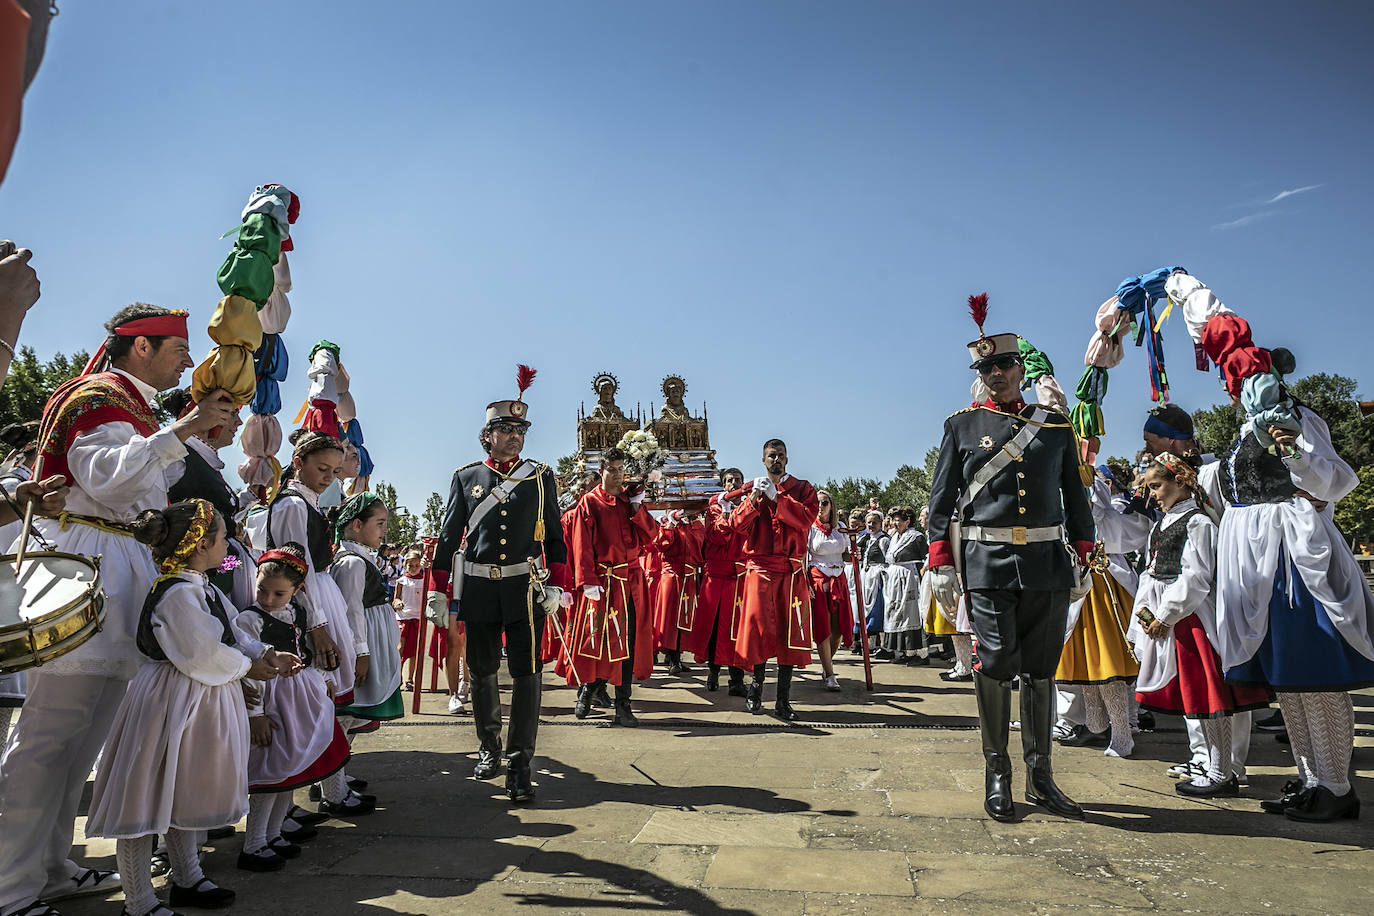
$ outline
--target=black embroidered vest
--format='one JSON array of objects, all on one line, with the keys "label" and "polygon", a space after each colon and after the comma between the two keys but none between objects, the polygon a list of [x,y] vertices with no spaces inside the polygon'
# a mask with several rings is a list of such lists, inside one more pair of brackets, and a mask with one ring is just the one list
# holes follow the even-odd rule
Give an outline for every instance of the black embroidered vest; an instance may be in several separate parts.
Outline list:
[{"label": "black embroidered vest", "polygon": [[1223,495],[1228,503],[1239,506],[1282,502],[1292,497],[1297,492],[1289,471],[1281,459],[1264,448],[1251,432],[1239,439],[1221,461],[1219,480]]},{"label": "black embroidered vest", "polygon": [[377,566],[361,554],[341,549],[335,556],[334,563],[338,563],[346,556],[353,555],[364,562],[364,582],[361,603],[363,608],[390,604],[387,594],[385,580]]},{"label": "black embroidered vest", "polygon": [[[140,614],[136,635],[136,644],[141,653],[155,661],[168,661],[167,657],[157,640],[151,614],[165,594],[174,586],[181,585],[195,587],[195,583],[178,577],[170,577],[157,582],[146,598]],[[204,594],[212,614],[221,624],[223,629],[220,642],[228,646],[235,646],[236,642],[224,607],[215,591],[207,585]]]},{"label": "black embroidered vest", "polygon": [[1149,563],[1148,570],[1155,579],[1164,582],[1171,582],[1177,579],[1182,570],[1182,555],[1188,536],[1188,524],[1192,517],[1201,513],[1201,508],[1194,508],[1186,513],[1166,529],[1157,524],[1151,532],[1149,539]]},{"label": "black embroidered vest", "polygon": [[169,500],[173,502],[194,498],[201,498],[210,502],[222,517],[231,520],[237,510],[236,498],[219,471],[214,468],[195,449],[188,447],[184,465],[184,474],[169,490]]},{"label": "black embroidered vest", "polygon": [[303,608],[293,602],[291,606],[294,612],[294,624],[283,621],[255,605],[248,608],[262,618],[262,628],[259,640],[277,651],[294,654],[301,658],[304,665],[308,667],[313,659],[313,652],[308,641],[303,638],[307,628],[306,616]]},{"label": "black embroidered vest", "polygon": [[318,509],[298,494],[290,492],[284,488],[273,501],[268,510],[267,533],[267,545],[270,549],[279,547],[272,533],[272,519],[271,514],[277,504],[288,497],[301,500],[307,510],[307,542],[305,546],[315,572],[322,572],[328,569],[332,556],[332,540],[330,536],[328,523]]}]

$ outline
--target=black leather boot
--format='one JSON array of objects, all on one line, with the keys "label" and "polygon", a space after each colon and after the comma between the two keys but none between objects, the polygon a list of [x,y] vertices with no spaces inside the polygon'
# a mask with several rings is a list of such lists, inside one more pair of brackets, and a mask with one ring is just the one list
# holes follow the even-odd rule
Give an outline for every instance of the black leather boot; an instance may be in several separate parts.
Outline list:
[{"label": "black leather boot", "polygon": [[513,802],[525,802],[533,799],[535,793],[532,785],[531,768],[534,757],[542,695],[542,679],[539,673],[514,677],[506,750],[507,768],[507,794]]},{"label": "black leather boot", "polygon": [[1027,769],[1026,800],[1062,817],[1081,819],[1085,816],[1082,808],[1065,795],[1054,782],[1051,765],[1052,732],[1057,700],[1052,678],[1029,678],[1023,676],[1021,688],[1021,732],[1024,758]]},{"label": "black leather boot", "polygon": [[498,679],[495,674],[485,677],[475,678],[472,687],[472,709],[479,742],[478,761],[474,769],[474,778],[481,780],[489,779],[496,775],[500,768],[501,746],[501,712]]},{"label": "black leather boot", "polygon": [[590,712],[591,707],[592,685],[584,684],[578,688],[574,708],[574,714],[576,719],[584,719]]},{"label": "black leather boot", "polygon": [[668,666],[668,673],[675,676],[683,673],[685,669],[681,661],[681,652],[677,650],[664,650],[665,660]]},{"label": "black leather boot", "polygon": [[631,707],[631,686],[622,684],[615,687],[614,722],[617,726],[627,727],[637,727],[639,723]]},{"label": "black leather boot", "polygon": [[720,666],[715,664],[711,664],[708,671],[708,675],[706,683],[706,688],[708,692],[716,692],[719,688],[719,682]]},{"label": "black leather boot", "polygon": [[742,668],[731,666],[729,669],[728,696],[742,697],[746,696],[746,689],[744,685],[744,672]]},{"label": "black leather boot", "polygon": [[975,672],[973,676],[974,689],[978,708],[982,747],[985,760],[985,811],[994,819],[1003,822],[1015,820],[1016,814],[1011,789],[1012,766],[1008,752],[1009,726],[1011,703],[1011,693],[1009,684]]},{"label": "black leather boot", "polygon": [[790,704],[790,689],[793,671],[793,665],[779,665],[776,693],[775,708],[775,716],[784,721],[796,721],[799,717]]},{"label": "black leather boot", "polygon": [[591,705],[596,708],[601,708],[608,709],[612,707],[613,703],[609,695],[606,680],[598,680],[593,687],[591,698]]},{"label": "black leather boot", "polygon": [[752,714],[758,714],[761,710],[762,693],[766,675],[766,664],[760,664],[754,667],[752,682],[746,690],[745,699],[745,710]]}]

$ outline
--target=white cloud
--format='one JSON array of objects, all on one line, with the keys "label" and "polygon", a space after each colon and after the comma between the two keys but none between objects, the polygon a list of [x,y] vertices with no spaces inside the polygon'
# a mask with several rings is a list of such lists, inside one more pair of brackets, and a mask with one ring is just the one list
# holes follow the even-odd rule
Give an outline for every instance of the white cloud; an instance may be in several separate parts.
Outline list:
[{"label": "white cloud", "polygon": [[1271,210],[1269,211],[1262,211],[1246,215],[1237,219],[1216,224],[1211,227],[1214,230],[1227,230],[1247,226],[1282,212],[1281,210]]},{"label": "white cloud", "polygon": [[1271,205],[1279,202],[1289,197],[1304,193],[1324,187],[1324,184],[1315,184],[1282,191],[1267,201],[1265,201],[1265,205]]}]

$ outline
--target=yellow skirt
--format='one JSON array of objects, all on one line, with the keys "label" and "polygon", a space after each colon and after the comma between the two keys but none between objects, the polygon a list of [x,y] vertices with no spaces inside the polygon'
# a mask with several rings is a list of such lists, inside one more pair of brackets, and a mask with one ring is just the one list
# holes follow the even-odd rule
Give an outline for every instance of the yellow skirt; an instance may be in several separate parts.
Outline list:
[{"label": "yellow skirt", "polygon": [[950,623],[939,610],[933,595],[928,588],[928,597],[925,610],[924,623],[925,631],[929,634],[937,636],[948,636],[957,635],[958,631],[954,624]]},{"label": "yellow skirt", "polygon": [[1130,649],[1125,635],[1133,612],[1133,598],[1109,573],[1093,571],[1093,588],[1084,601],[1078,620],[1064,647],[1056,675],[1056,681],[1068,684],[1100,684],[1108,681],[1135,678],[1139,672],[1139,666]]}]

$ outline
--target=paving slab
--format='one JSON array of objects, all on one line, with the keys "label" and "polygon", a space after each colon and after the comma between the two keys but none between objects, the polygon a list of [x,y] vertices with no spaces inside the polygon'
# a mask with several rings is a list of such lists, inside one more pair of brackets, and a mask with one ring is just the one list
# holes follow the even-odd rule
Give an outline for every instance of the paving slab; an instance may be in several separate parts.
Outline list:
[{"label": "paving slab", "polygon": [[721,847],[706,874],[704,884],[708,886],[758,890],[833,891],[842,882],[857,877],[866,892],[874,895],[908,897],[914,893],[908,860],[904,853],[821,849],[756,849],[733,847]]},{"label": "paving slab", "polygon": [[797,815],[765,815],[743,816],[680,811],[655,811],[632,843],[651,844],[704,846],[791,847],[804,849],[807,845],[802,832],[808,828],[807,818]]}]

